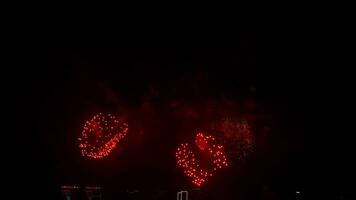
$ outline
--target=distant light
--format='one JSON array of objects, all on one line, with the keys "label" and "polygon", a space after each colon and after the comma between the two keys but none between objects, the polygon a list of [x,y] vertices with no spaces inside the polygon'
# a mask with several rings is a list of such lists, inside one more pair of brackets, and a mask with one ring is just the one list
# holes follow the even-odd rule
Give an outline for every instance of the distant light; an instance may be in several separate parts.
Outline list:
[{"label": "distant light", "polygon": [[101,189],[101,187],[93,186],[86,186],[85,189]]},{"label": "distant light", "polygon": [[61,189],[79,189],[79,186],[71,185],[65,185],[61,186]]},{"label": "distant light", "polygon": [[296,191],[296,194],[300,194],[300,191]]}]

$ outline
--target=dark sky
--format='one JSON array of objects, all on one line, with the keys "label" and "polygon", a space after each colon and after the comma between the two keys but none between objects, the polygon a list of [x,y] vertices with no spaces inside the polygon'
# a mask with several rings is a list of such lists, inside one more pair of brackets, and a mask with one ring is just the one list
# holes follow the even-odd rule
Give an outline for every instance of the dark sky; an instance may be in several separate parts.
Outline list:
[{"label": "dark sky", "polygon": [[[47,67],[43,69],[34,67],[25,71],[31,74],[32,80],[24,83],[26,102],[24,118],[29,118],[33,132],[26,145],[33,159],[23,161],[34,173],[43,184],[47,191],[55,192],[60,184],[103,185],[113,191],[117,188],[139,188],[143,190],[156,190],[162,188],[191,187],[189,181],[185,179],[175,165],[174,150],[179,143],[190,138],[190,133],[205,126],[210,120],[223,116],[227,109],[227,102],[232,102],[237,108],[232,112],[253,119],[257,145],[255,151],[246,159],[239,162],[208,183],[205,190],[230,193],[237,192],[240,197],[248,197],[261,194],[265,191],[281,198],[290,195],[296,190],[310,191],[317,178],[314,172],[320,171],[319,165],[312,165],[313,156],[309,149],[307,141],[315,136],[313,125],[315,118],[319,118],[318,112],[314,106],[318,99],[314,91],[319,85],[315,75],[294,55],[297,51],[286,52],[281,49],[285,46],[278,43],[270,48],[266,48],[266,41],[253,35],[246,35],[232,48],[128,49],[108,48],[69,49],[63,48],[46,50],[37,55],[38,65]],[[76,141],[84,122],[95,113],[100,111],[122,113],[131,125],[128,139],[107,158],[101,161],[94,161],[81,157]],[[205,104],[216,109],[204,116]],[[179,105],[176,109],[170,106],[175,103]],[[344,180],[336,176],[332,176],[337,180]]]}]

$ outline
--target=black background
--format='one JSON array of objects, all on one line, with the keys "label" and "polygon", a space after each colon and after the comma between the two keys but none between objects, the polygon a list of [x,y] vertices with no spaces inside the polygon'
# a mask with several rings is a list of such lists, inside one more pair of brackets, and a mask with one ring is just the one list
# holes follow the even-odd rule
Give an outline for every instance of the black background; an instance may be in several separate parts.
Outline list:
[{"label": "black background", "polygon": [[[256,103],[257,108],[252,114],[264,116],[258,119],[261,127],[266,126],[271,129],[265,137],[260,131],[255,134],[259,145],[249,158],[228,170],[223,172],[203,189],[212,199],[223,193],[222,199],[294,199],[296,190],[301,191],[305,198],[347,196],[351,186],[347,182],[350,178],[351,167],[349,163],[349,141],[345,141],[346,117],[338,112],[348,106],[343,94],[348,91],[344,86],[346,80],[336,81],[341,76],[337,67],[312,69],[320,65],[317,54],[313,50],[314,44],[303,38],[289,37],[283,34],[262,35],[250,32],[238,35],[228,46],[191,46],[179,45],[175,48],[136,48],[120,48],[115,45],[106,47],[70,48],[44,48],[27,54],[24,59],[28,67],[15,72],[18,87],[11,92],[20,94],[15,102],[19,111],[24,130],[20,134],[20,143],[24,150],[15,155],[20,166],[19,177],[27,182],[22,187],[35,188],[39,196],[59,197],[59,185],[68,184],[91,185],[103,185],[107,192],[107,198],[114,198],[118,190],[129,188],[137,188],[150,194],[163,189],[173,190],[178,187],[190,188],[189,181],[181,177],[171,156],[176,146],[185,136],[178,130],[185,124],[183,119],[180,125],[174,118],[165,117],[170,115],[164,106],[173,100],[178,100],[195,107],[207,99],[218,99],[223,96],[236,102],[241,105],[250,100]],[[81,157],[77,148],[76,139],[83,123],[91,115],[100,110],[127,113],[133,113],[129,117],[140,125],[132,131],[147,130],[142,139],[137,139],[131,144],[125,144],[126,151],[115,151],[114,155],[103,161],[91,161]],[[154,111],[143,111],[139,109],[147,100]],[[194,129],[194,125],[190,125],[186,130]]]}]

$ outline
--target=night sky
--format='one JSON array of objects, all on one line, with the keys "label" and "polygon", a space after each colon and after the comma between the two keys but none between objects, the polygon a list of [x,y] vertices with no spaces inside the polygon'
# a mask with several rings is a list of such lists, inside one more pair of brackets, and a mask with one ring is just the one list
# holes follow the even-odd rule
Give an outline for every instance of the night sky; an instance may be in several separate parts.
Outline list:
[{"label": "night sky", "polygon": [[[31,171],[28,180],[35,178],[42,183],[40,187],[50,196],[60,196],[59,186],[67,184],[86,185],[99,185],[104,187],[108,199],[114,198],[118,190],[137,189],[151,195],[161,190],[167,190],[175,192],[176,188],[189,189],[195,188],[175,164],[174,150],[181,142],[191,140],[193,133],[197,130],[206,128],[211,121],[232,113],[247,118],[252,122],[256,144],[255,150],[245,159],[218,173],[202,189],[212,200],[223,193],[223,199],[295,199],[295,191],[301,191],[310,196],[315,193],[314,185],[320,182],[315,172],[320,172],[319,165],[312,165],[313,155],[307,147],[311,145],[305,141],[316,135],[312,126],[316,113],[315,76],[308,72],[308,67],[301,67],[301,61],[296,60],[296,56],[291,56],[295,51],[287,53],[280,49],[278,45],[270,49],[264,47],[265,41],[252,35],[245,35],[233,48],[197,48],[163,49],[141,48],[134,49],[102,48],[70,49],[65,48],[51,49],[39,53],[38,65],[47,67],[42,69],[36,67],[25,70],[24,75],[29,71],[32,81],[24,82],[26,105],[23,109],[33,135],[24,135],[26,147],[31,161],[23,160]],[[128,137],[107,157],[102,160],[91,160],[80,155],[77,140],[85,121],[98,112],[113,112],[125,116],[130,126]],[[344,180],[333,176],[338,181]]]}]

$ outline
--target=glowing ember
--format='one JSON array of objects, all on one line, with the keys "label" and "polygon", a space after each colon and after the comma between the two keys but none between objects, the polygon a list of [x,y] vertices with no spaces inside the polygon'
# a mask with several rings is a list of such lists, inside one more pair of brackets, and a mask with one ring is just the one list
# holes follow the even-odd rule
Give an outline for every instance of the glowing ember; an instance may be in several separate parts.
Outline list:
[{"label": "glowing ember", "polygon": [[120,120],[119,118],[110,114],[105,115],[101,113],[99,113],[90,120],[85,123],[81,135],[78,139],[79,143],[79,147],[83,156],[94,158],[102,158],[110,154],[111,151],[116,147],[117,143],[125,137],[128,130],[128,125]]},{"label": "glowing ember", "polygon": [[220,169],[228,166],[228,162],[223,149],[223,146],[215,144],[215,139],[209,135],[207,136],[202,133],[197,133],[195,143],[200,151],[205,154],[209,155],[211,166],[200,167],[204,164],[198,162],[195,154],[192,149],[188,143],[181,144],[176,151],[177,165],[183,168],[185,174],[192,179],[192,183],[200,187],[206,181],[209,176],[213,176],[214,172]]}]

